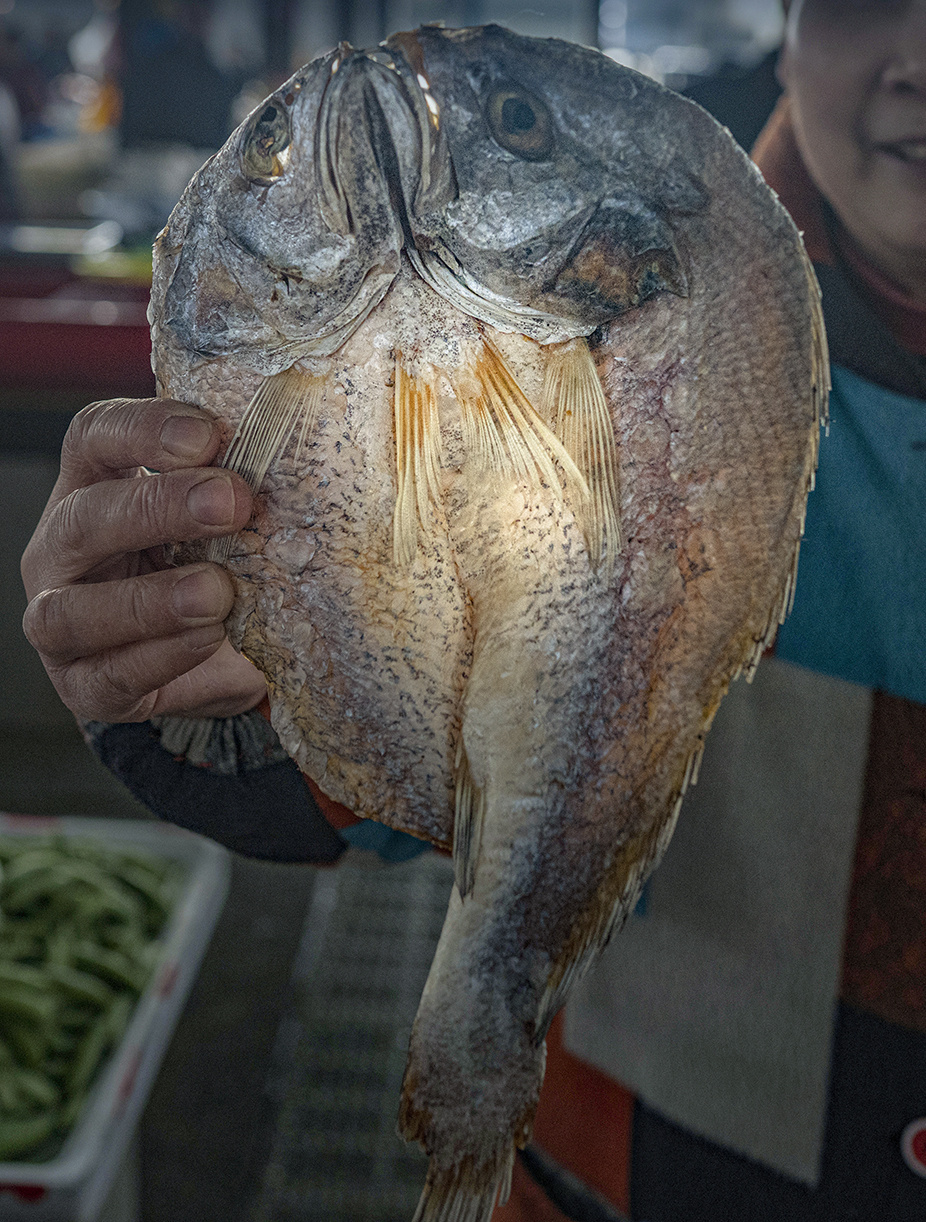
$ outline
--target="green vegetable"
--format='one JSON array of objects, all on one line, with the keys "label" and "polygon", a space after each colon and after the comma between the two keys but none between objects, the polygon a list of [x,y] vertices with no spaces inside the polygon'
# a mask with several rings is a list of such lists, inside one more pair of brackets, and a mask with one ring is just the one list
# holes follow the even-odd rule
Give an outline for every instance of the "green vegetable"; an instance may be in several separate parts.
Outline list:
[{"label": "green vegetable", "polygon": [[47,1158],[50,1138],[60,1142],[76,1120],[105,1057],[120,1040],[156,961],[154,940],[163,932],[180,886],[183,870],[173,862],[137,851],[108,847],[92,840],[49,835],[21,837],[0,835],[0,1160],[27,1156],[34,1151]]}]

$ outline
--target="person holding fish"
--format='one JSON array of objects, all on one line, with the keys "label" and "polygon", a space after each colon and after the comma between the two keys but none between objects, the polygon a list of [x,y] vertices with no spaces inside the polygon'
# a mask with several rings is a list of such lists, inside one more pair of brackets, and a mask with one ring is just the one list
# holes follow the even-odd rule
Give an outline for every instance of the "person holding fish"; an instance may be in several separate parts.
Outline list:
[{"label": "person holding fish", "polygon": [[[298,374],[257,357],[236,415],[274,424],[274,397],[328,405],[311,418],[331,468],[356,445],[357,380],[338,375],[351,412],[337,414],[326,342],[375,367],[396,416],[397,469],[409,473],[394,512],[364,517],[365,496],[341,503],[341,518],[379,548],[366,598],[391,608],[410,572],[430,563],[429,598],[452,597],[410,674],[453,657],[474,601],[495,635],[477,639],[480,682],[508,712],[494,722],[469,674],[462,739],[438,756],[466,837],[396,819],[454,850],[458,887],[442,942],[461,944],[464,982],[485,970],[474,945],[518,967],[495,1026],[508,1033],[517,1005],[540,1006],[513,1026],[530,1038],[523,1085],[501,1057],[494,1078],[526,1100],[498,1158],[452,1157],[433,1142],[429,1116],[468,1094],[427,1083],[420,1041],[446,1011],[491,1064],[498,1051],[452,991],[454,966],[441,959],[403,1103],[404,1131],[431,1143],[432,1169],[419,1217],[486,1219],[512,1173],[511,1146],[529,1133],[545,1026],[595,948],[634,903],[646,871],[660,855],[723,687],[762,650],[788,584],[817,423],[810,390],[824,383],[813,296],[792,227],[704,115],[629,74],[576,103],[571,83],[621,71],[563,43],[541,48],[491,28],[397,36],[376,53],[333,52],[257,113],[242,133],[245,184],[219,229],[236,233],[234,278],[212,256],[202,216],[225,206],[222,153],[192,186],[161,244],[153,303],[161,385],[187,390],[222,359],[256,274],[250,262],[303,138],[298,109],[315,90],[331,157],[320,169],[318,266],[331,283],[308,302],[288,260],[266,336],[286,334],[285,309],[324,310]],[[529,1150],[498,1220],[607,1217],[618,1209],[649,1222],[923,1217],[926,1053],[926,840],[926,752],[924,403],[926,388],[926,2],[799,0],[791,6],[781,70],[787,92],[755,155],[802,230],[821,285],[834,369],[831,437],[823,442],[792,615],[751,688],[738,683],[720,709],[673,848],[623,931],[550,1032],[547,1080]],[[270,533],[245,479],[211,466],[227,433],[177,397],[96,405],[79,416],[65,444],[60,479],[23,561],[27,633],[99,755],[154,810],[245,851],[279,860],[337,861],[352,840],[395,858],[411,851],[401,832],[352,821],[379,788],[329,741],[326,789],[305,786],[289,755],[315,758],[291,733],[314,715],[299,702],[319,646],[299,658],[299,683],[275,674],[279,740],[260,713],[266,681],[226,640],[229,612],[238,636],[271,615],[248,644],[257,655],[276,631],[272,599],[240,605],[262,543],[283,566],[309,564],[299,540]],[[547,879],[586,877],[607,908],[551,967],[528,924],[555,924],[558,891],[534,874],[488,944],[466,941],[492,868],[519,842],[484,815],[512,725],[525,728],[499,790],[525,783],[544,762],[560,795],[597,777],[583,734],[600,733],[611,768],[598,787],[664,773],[657,822],[635,837],[596,841],[595,796],[545,840]],[[498,599],[530,600],[522,570],[491,548],[514,527],[541,531],[533,551],[557,556],[553,589],[568,614],[535,636],[557,685],[549,694],[522,667],[513,686],[491,689],[527,656]],[[550,384],[601,439],[597,372],[606,391],[628,494],[620,501],[606,442],[570,448],[564,420],[532,408]],[[459,532],[461,505],[486,505],[490,534],[456,552],[478,595],[462,593],[434,538],[435,520]],[[461,422],[444,440],[469,454],[450,496],[433,477],[440,453],[406,437],[434,435],[435,408]],[[174,567],[163,545],[240,533],[228,573],[204,559]],[[402,299],[438,319],[416,364],[406,311],[391,346],[375,330]],[[784,524],[744,573],[724,531],[741,522],[761,533],[768,517]],[[542,211],[556,238],[542,248],[524,234],[495,262],[492,231],[531,224]],[[618,188],[600,173],[602,144],[628,107]],[[354,627],[357,566],[344,585],[330,639]],[[711,353],[748,364],[738,398],[718,377]],[[723,532],[683,533],[713,500],[723,508]],[[699,385],[719,392],[696,426],[670,414],[698,401]],[[738,600],[736,650],[707,629]],[[537,500],[512,495],[499,456],[514,459]],[[374,616],[364,646],[392,659],[395,625],[378,641]],[[690,667],[697,711],[681,716],[690,689],[662,681]],[[502,166],[508,213],[494,181],[476,198],[471,184]],[[751,474],[788,470],[756,496]],[[520,183],[531,206],[511,217],[511,189]],[[372,243],[367,264],[353,263],[355,234]],[[635,701],[654,714],[617,731]],[[277,474],[270,496],[282,505],[293,478]],[[596,201],[583,212],[569,194],[577,181]],[[529,968],[509,930],[528,928]],[[349,422],[326,441],[322,416]],[[584,855],[571,849],[577,827],[588,829]],[[664,477],[647,503],[640,481]],[[672,511],[682,524],[648,535]]]}]

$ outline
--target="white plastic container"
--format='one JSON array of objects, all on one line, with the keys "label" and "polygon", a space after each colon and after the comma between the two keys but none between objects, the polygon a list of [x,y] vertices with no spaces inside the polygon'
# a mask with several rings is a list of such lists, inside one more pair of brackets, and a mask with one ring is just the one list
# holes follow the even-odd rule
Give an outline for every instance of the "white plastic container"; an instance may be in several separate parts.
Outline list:
[{"label": "white plastic container", "polygon": [[187,879],[161,938],[161,956],[147,988],[139,1000],[121,1042],[102,1069],[76,1123],[57,1156],[45,1163],[0,1163],[0,1222],[96,1222],[121,1168],[152,1085],[226,898],[230,879],[230,854],[215,843],[167,824],[139,820],[74,817],[36,817],[0,814],[0,834],[25,836],[50,834],[97,839],[107,846],[135,848],[182,862],[187,868]]}]

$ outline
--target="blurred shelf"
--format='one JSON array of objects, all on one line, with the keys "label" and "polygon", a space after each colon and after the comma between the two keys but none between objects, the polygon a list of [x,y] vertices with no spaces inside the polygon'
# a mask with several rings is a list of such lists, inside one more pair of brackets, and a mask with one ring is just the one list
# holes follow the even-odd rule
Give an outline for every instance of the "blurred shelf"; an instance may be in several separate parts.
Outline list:
[{"label": "blurred shelf", "polygon": [[0,451],[46,451],[58,447],[68,418],[86,402],[113,397],[145,397],[155,394],[150,362],[150,338],[146,312],[150,286],[142,279],[79,276],[68,260],[54,257],[0,257]]}]

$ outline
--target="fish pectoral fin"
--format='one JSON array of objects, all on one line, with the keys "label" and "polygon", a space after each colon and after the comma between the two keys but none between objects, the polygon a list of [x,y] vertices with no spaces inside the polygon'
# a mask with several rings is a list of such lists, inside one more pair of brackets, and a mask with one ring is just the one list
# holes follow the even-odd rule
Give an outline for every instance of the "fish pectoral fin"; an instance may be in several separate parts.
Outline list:
[{"label": "fish pectoral fin", "polygon": [[597,569],[604,558],[605,572],[610,573],[621,547],[619,467],[614,427],[605,397],[586,339],[580,338],[557,346],[550,351],[547,361],[543,394],[543,408],[546,418],[554,423],[555,433],[581,472],[591,493],[575,514],[583,532],[592,566]]},{"label": "fish pectoral fin", "polygon": [[483,468],[498,476],[513,476],[534,487],[544,482],[559,502],[563,499],[563,490],[556,468],[557,462],[580,501],[588,498],[589,490],[584,477],[573,459],[522,390],[502,355],[488,337],[483,336],[481,350],[465,370],[459,371],[453,380],[454,391],[460,406],[464,445],[468,455]]},{"label": "fish pectoral fin", "polygon": [[452,851],[456,885],[461,897],[465,899],[472,889],[475,881],[476,867],[480,851],[486,806],[484,795],[473,783],[466,754],[461,743],[456,764],[456,791],[453,847]]},{"label": "fish pectoral fin", "polygon": [[[225,468],[239,473],[254,494],[258,491],[272,463],[282,454],[299,424],[300,428],[293,461],[297,463],[309,431],[316,421],[327,378],[309,374],[296,366],[264,379],[244,411],[221,464]],[[222,564],[228,559],[233,535],[210,541],[206,558]]]},{"label": "fish pectoral fin", "polygon": [[484,1175],[476,1176],[470,1163],[466,1162],[444,1169],[438,1167],[433,1157],[430,1162],[425,1186],[412,1222],[488,1222],[496,1205],[503,1206],[509,1199],[516,1150],[512,1144],[509,1156],[488,1184],[484,1184]]},{"label": "fish pectoral fin", "polygon": [[410,374],[398,353],[395,368],[394,425],[395,431],[397,488],[393,532],[394,560],[399,567],[413,564],[417,548],[418,524],[424,525],[428,519],[429,504],[440,504],[441,438],[434,386],[428,379]]}]

